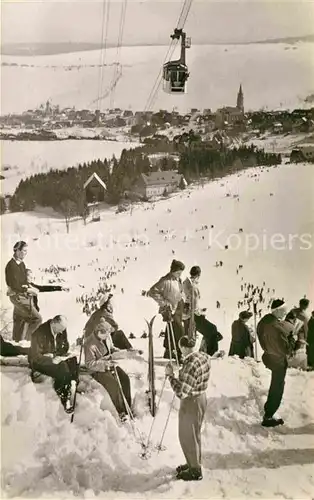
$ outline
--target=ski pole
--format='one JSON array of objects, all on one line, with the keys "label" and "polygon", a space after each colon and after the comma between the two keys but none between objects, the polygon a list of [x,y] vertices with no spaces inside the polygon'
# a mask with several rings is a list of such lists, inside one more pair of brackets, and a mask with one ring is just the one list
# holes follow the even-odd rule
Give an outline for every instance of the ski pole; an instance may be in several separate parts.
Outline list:
[{"label": "ski pole", "polygon": [[169,422],[170,416],[175,398],[175,394],[174,394],[172,399],[168,414],[167,418],[163,431],[160,442],[159,443],[156,447],[156,448],[158,451],[158,453],[163,450],[162,444],[164,439],[165,433]]},{"label": "ski pole", "polygon": [[[127,412],[130,419],[130,425],[131,425],[134,436],[136,439],[136,432],[138,433],[141,446],[142,446],[143,449],[145,446],[142,436],[138,428],[135,426],[134,421],[134,417],[131,409],[125,396],[117,370],[115,364],[113,364],[113,367],[115,375],[122,397]],[[108,340],[109,345],[108,347],[110,357],[111,355],[112,348],[113,346],[111,336]]]},{"label": "ski pole", "polygon": [[170,331],[173,344],[175,347],[175,353],[176,363],[179,368],[179,361],[178,354],[175,342],[175,338],[173,328],[172,321],[170,324]]},{"label": "ski pole", "polygon": [[255,344],[254,348],[255,354],[255,359],[256,363],[258,361],[257,356],[257,316],[257,303],[255,302],[253,302],[253,308],[254,318],[254,322],[255,340]]},{"label": "ski pole", "polygon": [[76,404],[77,394],[77,389],[79,381],[79,372],[81,364],[82,356],[84,341],[84,332],[81,338],[81,343],[79,357],[78,365],[77,370],[77,377],[75,390],[74,394],[73,405],[73,414],[72,412],[70,423],[73,423]]},{"label": "ski pole", "polygon": [[156,408],[156,413],[153,419],[150,429],[147,439],[146,445],[145,446],[145,450],[141,456],[141,458],[147,458],[147,451],[150,444],[150,439],[152,432],[156,419],[157,412],[158,412],[161,401],[165,386],[166,382],[166,377],[164,377],[163,385],[162,386],[161,391],[158,402]]}]

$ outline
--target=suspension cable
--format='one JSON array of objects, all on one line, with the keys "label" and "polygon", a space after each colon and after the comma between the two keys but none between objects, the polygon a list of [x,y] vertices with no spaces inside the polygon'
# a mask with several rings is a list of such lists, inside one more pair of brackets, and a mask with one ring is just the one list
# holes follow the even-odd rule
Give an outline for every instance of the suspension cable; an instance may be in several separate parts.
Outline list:
[{"label": "suspension cable", "polygon": [[[144,111],[150,110],[153,106],[156,100],[157,96],[162,80],[162,75],[163,69],[161,68],[157,76],[152,89],[149,95],[145,106]],[[184,0],[183,3],[180,14],[177,24],[177,29],[183,29],[187,20],[192,4],[193,0]],[[163,64],[165,64],[172,56],[178,43],[178,40],[172,40],[167,51]]]},{"label": "suspension cable", "polygon": [[98,91],[96,103],[96,108],[100,110],[100,96],[102,89],[104,66],[106,51],[106,37],[107,35],[105,25],[106,24],[107,0],[103,0],[102,7],[102,16],[101,35],[100,52],[99,57],[99,61],[98,84]]},{"label": "suspension cable", "polygon": [[119,28],[116,56],[114,71],[110,88],[111,88],[110,105],[111,109],[113,107],[114,103],[115,91],[117,84],[119,80],[122,75],[122,67],[120,63],[120,56],[123,37],[125,22],[127,6],[127,0],[124,1],[121,7],[120,23]]}]

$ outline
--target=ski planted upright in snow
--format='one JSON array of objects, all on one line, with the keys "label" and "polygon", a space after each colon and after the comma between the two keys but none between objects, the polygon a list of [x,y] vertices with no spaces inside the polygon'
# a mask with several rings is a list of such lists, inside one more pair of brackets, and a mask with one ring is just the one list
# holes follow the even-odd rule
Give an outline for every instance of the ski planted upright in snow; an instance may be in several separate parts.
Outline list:
[{"label": "ski planted upright in snow", "polygon": [[145,320],[148,326],[148,339],[149,343],[148,348],[148,395],[149,406],[151,414],[154,417],[156,413],[156,401],[155,378],[154,356],[153,339],[153,325],[156,315],[149,321]]}]

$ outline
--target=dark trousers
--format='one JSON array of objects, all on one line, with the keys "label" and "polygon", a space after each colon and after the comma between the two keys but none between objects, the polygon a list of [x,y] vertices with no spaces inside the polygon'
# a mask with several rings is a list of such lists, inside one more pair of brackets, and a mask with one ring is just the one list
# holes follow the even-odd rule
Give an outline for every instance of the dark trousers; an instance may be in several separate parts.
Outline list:
[{"label": "dark trousers", "polygon": [[6,342],[0,334],[0,355],[2,356],[9,357],[21,355],[26,355],[28,354],[30,349],[28,348],[24,348],[20,346],[16,346],[10,343],[11,342]]},{"label": "dark trousers", "polygon": [[36,371],[40,373],[48,376],[54,379],[54,388],[60,396],[59,392],[67,388],[70,384],[72,380],[78,380],[78,366],[77,359],[75,356],[67,359],[57,364],[54,364],[51,358],[45,356],[41,356],[36,358],[36,360],[31,360],[30,365],[33,373]]},{"label": "dark trousers", "polygon": [[201,429],[205,414],[207,403],[206,394],[204,393],[199,396],[193,396],[180,400],[179,419],[179,441],[187,463],[190,468],[200,469],[201,465]]},{"label": "dark trousers", "polygon": [[218,333],[217,328],[215,325],[208,321],[204,315],[195,315],[195,325],[196,329],[203,337],[206,343],[207,354],[211,356],[218,351],[218,340],[222,340],[222,336]]},{"label": "dark trousers", "polygon": [[274,356],[264,353],[262,357],[263,362],[266,367],[271,370],[271,382],[268,394],[267,400],[264,406],[265,418],[271,418],[275,414],[279,407],[281,403],[284,390],[285,383],[285,379],[287,368],[287,363],[286,359],[281,359],[276,356]]},{"label": "dark trousers", "polygon": [[[123,413],[127,413],[127,411],[123,397],[114,371],[108,371],[104,372],[97,372],[93,374],[93,378],[104,387],[107,391],[119,415]],[[118,366],[116,366],[116,371],[119,378],[123,393],[128,404],[131,408],[131,388],[129,376]]]},{"label": "dark trousers", "polygon": [[30,340],[33,332],[41,325],[42,321],[42,317],[34,306],[32,299],[32,297],[28,297],[21,295],[15,295],[9,297],[14,306],[13,323],[13,340],[18,341],[22,340],[23,331],[25,323],[29,324],[28,325],[25,336],[25,340]]},{"label": "dark trousers", "polygon": [[117,330],[112,333],[111,336],[113,344],[115,347],[123,350],[126,349],[131,349],[132,347],[132,345],[131,344],[122,330]]},{"label": "dark trousers", "polygon": [[[164,358],[170,359],[170,351],[176,350],[178,353],[179,359],[181,355],[179,347],[179,341],[182,336],[184,336],[184,327],[181,318],[175,316],[171,323],[173,332],[173,338],[171,331],[170,323],[167,324],[165,333],[165,337],[163,345],[165,349]],[[168,334],[170,337],[170,347],[169,345]],[[174,342],[172,341],[174,336]]]}]

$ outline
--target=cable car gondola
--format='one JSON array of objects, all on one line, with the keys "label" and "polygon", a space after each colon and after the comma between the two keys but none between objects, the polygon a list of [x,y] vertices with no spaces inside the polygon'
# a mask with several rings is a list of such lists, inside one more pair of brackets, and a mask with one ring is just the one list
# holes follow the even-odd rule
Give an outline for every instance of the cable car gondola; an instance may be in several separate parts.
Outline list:
[{"label": "cable car gondola", "polygon": [[181,39],[181,54],[180,59],[174,61],[170,61],[164,64],[163,69],[163,90],[166,92],[171,94],[176,93],[186,93],[186,82],[189,76],[188,68],[185,62],[185,52],[186,48],[190,48],[191,42],[189,38],[186,38],[186,33],[181,29],[175,29],[173,35],[170,35],[172,39]]}]

